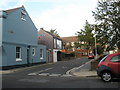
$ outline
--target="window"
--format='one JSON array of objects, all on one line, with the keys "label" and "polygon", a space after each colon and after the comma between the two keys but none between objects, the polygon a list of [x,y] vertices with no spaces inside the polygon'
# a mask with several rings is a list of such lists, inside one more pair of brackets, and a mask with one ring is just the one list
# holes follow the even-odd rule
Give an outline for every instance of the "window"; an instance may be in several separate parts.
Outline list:
[{"label": "window", "polygon": [[22,60],[21,57],[21,47],[16,47],[16,61],[21,61]]},{"label": "window", "polygon": [[54,48],[57,48],[56,38],[55,40],[54,38]]},{"label": "window", "polygon": [[35,48],[32,48],[32,56],[35,56]]},{"label": "window", "polygon": [[43,49],[40,49],[40,59],[43,59]]},{"label": "window", "polygon": [[65,44],[68,45],[69,45],[69,41],[68,43]]},{"label": "window", "polygon": [[117,56],[113,56],[110,60],[112,62],[120,62],[120,55],[115,55]]},{"label": "window", "polygon": [[74,46],[74,42],[71,42],[71,46]]},{"label": "window", "polygon": [[61,40],[57,40],[57,49],[62,49],[62,44]]},{"label": "window", "polygon": [[21,13],[21,19],[25,21],[26,21],[26,13],[27,12],[23,11]]}]

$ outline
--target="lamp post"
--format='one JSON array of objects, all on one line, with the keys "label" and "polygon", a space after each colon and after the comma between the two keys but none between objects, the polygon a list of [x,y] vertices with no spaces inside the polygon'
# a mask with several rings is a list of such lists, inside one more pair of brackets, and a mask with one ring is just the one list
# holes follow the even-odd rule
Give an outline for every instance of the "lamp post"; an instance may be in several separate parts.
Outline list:
[{"label": "lamp post", "polygon": [[[97,50],[96,39],[96,32],[95,34],[95,59],[97,59]],[[94,26],[94,32],[95,30],[95,24]]]}]

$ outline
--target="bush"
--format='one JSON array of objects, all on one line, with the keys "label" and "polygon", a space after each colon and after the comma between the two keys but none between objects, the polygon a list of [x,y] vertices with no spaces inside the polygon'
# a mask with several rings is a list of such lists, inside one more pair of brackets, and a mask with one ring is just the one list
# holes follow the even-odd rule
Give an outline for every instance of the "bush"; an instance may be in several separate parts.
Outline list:
[{"label": "bush", "polygon": [[65,57],[75,57],[75,53],[71,53],[69,54],[65,54]]},{"label": "bush", "polygon": [[71,57],[75,57],[75,53],[71,53],[70,55]]}]

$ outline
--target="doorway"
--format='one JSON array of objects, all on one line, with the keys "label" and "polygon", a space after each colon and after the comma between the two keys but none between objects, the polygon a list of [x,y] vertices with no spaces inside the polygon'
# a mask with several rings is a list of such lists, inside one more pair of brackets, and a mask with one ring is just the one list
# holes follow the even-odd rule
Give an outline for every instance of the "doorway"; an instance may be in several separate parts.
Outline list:
[{"label": "doorway", "polygon": [[30,61],[29,63],[30,59],[30,47],[28,47],[27,50],[27,64],[29,67]]}]

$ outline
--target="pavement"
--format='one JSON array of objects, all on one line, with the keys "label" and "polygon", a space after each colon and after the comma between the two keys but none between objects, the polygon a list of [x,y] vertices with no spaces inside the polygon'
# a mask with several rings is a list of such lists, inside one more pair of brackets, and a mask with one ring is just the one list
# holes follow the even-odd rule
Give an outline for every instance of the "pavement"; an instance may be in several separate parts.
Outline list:
[{"label": "pavement", "polygon": [[13,73],[18,71],[27,70],[33,68],[35,68],[39,66],[44,66],[48,64],[52,64],[54,63],[47,63],[47,64],[43,64],[32,66],[28,67],[24,67],[16,68],[8,70],[0,70],[0,74],[6,74]]},{"label": "pavement", "polygon": [[66,74],[71,74],[75,76],[88,77],[96,77],[97,76],[97,72],[95,70],[91,71],[91,63],[93,60],[90,61],[78,67],[76,67],[66,72]]}]

